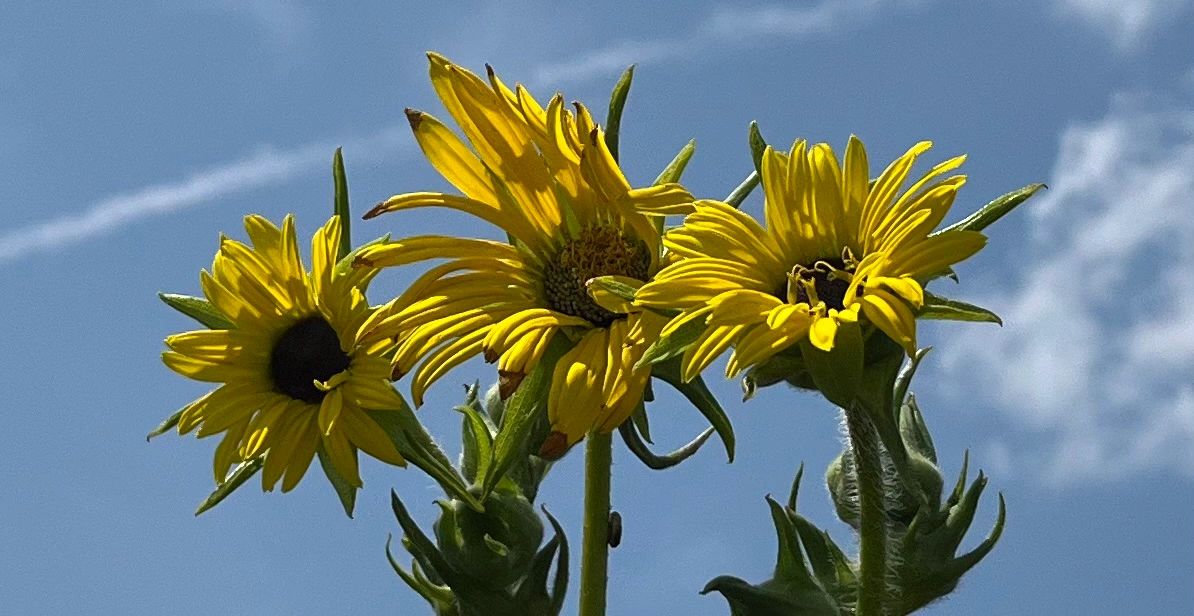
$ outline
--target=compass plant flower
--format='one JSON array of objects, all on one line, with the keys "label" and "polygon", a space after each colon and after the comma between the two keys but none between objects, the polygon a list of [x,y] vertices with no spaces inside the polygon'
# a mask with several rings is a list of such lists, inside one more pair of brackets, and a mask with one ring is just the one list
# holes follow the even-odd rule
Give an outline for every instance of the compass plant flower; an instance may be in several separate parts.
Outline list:
[{"label": "compass plant flower", "polygon": [[201,272],[201,286],[208,301],[227,322],[227,327],[185,332],[168,337],[162,359],[169,368],[188,378],[221,385],[183,408],[176,424],[180,435],[196,431],[200,438],[223,434],[213,458],[216,484],[224,483],[232,464],[264,457],[261,486],[269,492],[281,479],[283,492],[293,489],[303,477],[318,449],[322,448],[336,473],[353,487],[359,487],[358,450],[393,465],[406,464],[388,436],[363,410],[404,409],[404,402],[388,381],[389,367],[385,344],[359,345],[356,333],[372,312],[363,293],[376,272],[368,270],[335,271],[341,236],[340,217],[334,216],[312,237],[312,268],[308,273],[300,257],[293,217],[287,216],[280,228],[261,216],[251,215],[243,220],[250,244],[223,237],[210,272]]},{"label": "compass plant flower", "polygon": [[925,300],[924,286],[928,279],[978,252],[987,238],[976,231],[954,230],[932,233],[947,214],[967,176],[949,173],[961,167],[966,156],[957,156],[935,166],[904,188],[916,159],[930,149],[931,142],[919,142],[892,163],[872,182],[864,143],[852,135],[846,149],[844,166],[828,144],[810,145],[799,139],[787,154],[767,146],[761,158],[765,227],[747,214],[723,202],[701,199],[680,227],[669,231],[663,242],[675,260],[637,291],[634,303],[645,308],[679,310],[663,332],[667,335],[688,323],[705,323],[704,330],[682,357],[682,378],[691,380],[727,348],[734,347],[726,372],[731,377],[804,340],[823,352],[833,350],[840,327],[869,323],[912,355],[916,349],[916,317]]},{"label": "compass plant flower", "polygon": [[[577,102],[571,110],[558,93],[543,107],[521,84],[510,90],[489,67],[486,80],[436,54],[429,54],[431,84],[466,139],[467,143],[429,113],[406,110],[414,135],[431,165],[463,194],[420,192],[396,195],[375,207],[366,217],[415,208],[446,207],[473,215],[505,231],[508,242],[423,234],[363,249],[354,263],[359,267],[388,267],[446,258],[417,279],[405,292],[374,314],[362,328],[358,343],[394,340],[393,378],[412,373],[412,401],[421,406],[426,389],[450,370],[476,354],[497,365],[504,397],[510,395],[524,376],[547,356],[555,361],[547,408],[552,430],[542,449],[545,457],[559,456],[593,429],[608,433],[622,423],[642,400],[651,367],[636,365],[667,319],[587,284],[591,279],[606,276],[636,289],[660,269],[661,235],[650,211],[684,211],[694,198],[676,182],[634,189],[624,176],[587,107]],[[547,353],[554,340],[571,345],[562,355]]]}]

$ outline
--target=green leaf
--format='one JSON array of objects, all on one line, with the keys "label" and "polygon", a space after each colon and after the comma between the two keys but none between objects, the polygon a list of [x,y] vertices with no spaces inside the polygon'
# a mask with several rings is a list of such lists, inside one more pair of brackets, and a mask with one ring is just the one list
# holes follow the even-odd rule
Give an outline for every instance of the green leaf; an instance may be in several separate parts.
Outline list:
[{"label": "green leaf", "polygon": [[679,182],[690,160],[694,154],[696,145],[695,140],[690,140],[675,156],[672,160],[655,179],[653,184],[656,185]]},{"label": "green leaf", "polygon": [[705,328],[704,320],[698,318],[688,322],[666,336],[661,337],[656,340],[645,350],[643,355],[636,364],[636,369],[649,365],[656,365],[680,356],[691,345],[698,339]]},{"label": "green leaf", "polygon": [[636,292],[635,288],[619,281],[617,276],[601,276],[589,279],[586,283],[586,287],[597,287],[606,291],[625,301],[633,302]]},{"label": "green leaf", "polygon": [[699,375],[687,383],[680,378],[680,362],[676,360],[653,365],[652,375],[666,382],[686,397],[709,422],[723,442],[729,462],[733,462],[735,453],[735,438],[731,421]]},{"label": "green leaf", "polygon": [[351,251],[341,258],[335,265],[334,272],[338,275],[343,275],[348,273],[354,266],[354,262],[356,258],[365,248],[379,244],[390,242],[391,235],[388,233],[383,236],[377,238],[359,246]]},{"label": "green leaf", "polygon": [[336,468],[321,442],[318,446],[317,451],[318,459],[326,477],[336,493],[348,517],[353,519],[357,488],[349,483]]},{"label": "green leaf", "polygon": [[383,429],[405,459],[431,476],[444,489],[447,494],[462,501],[475,510],[482,511],[483,506],[478,498],[469,492],[468,486],[439,446],[418,420],[408,406],[404,403],[403,408],[390,410],[366,410],[366,414]]},{"label": "green leaf", "polygon": [[439,613],[441,609],[446,609],[454,603],[455,597],[450,588],[434,584],[424,578],[416,577],[413,572],[408,572],[397,562],[391,551],[392,536],[388,536],[385,546],[386,557],[395,573],[411,588],[426,600]]},{"label": "green leaf", "polygon": [[771,497],[767,495],[766,500],[770,508],[778,539],[778,548],[777,563],[775,569],[775,578],[786,581],[800,588],[811,588],[817,585],[806,565],[804,554],[795,526],[783,507]]},{"label": "green leaf", "polygon": [[763,154],[768,146],[760,131],[756,121],[752,121],[749,126],[749,133],[748,140],[751,152],[753,163],[756,171],[761,179],[761,168]]},{"label": "green leaf", "polygon": [[899,426],[903,442],[935,465],[937,461],[935,446],[914,395],[909,394],[901,407]]},{"label": "green leaf", "polygon": [[479,477],[484,477],[492,460],[493,452],[493,433],[487,420],[476,407],[468,404],[455,407],[455,410],[463,414],[464,418],[462,429],[462,437],[466,444],[464,448],[465,455],[462,464],[462,471],[467,480],[474,481]]},{"label": "green leaf", "polygon": [[555,364],[573,345],[564,335],[555,334],[543,356],[532,370],[523,380],[507,402],[499,429],[494,441],[493,458],[482,481],[482,492],[486,496],[496,487],[500,479],[515,462],[523,460],[533,452],[527,448],[538,424],[546,424],[547,400]]},{"label": "green leaf", "polygon": [[456,588],[461,581],[459,576],[448,564],[443,555],[431,540],[419,527],[407,510],[395,491],[391,490],[391,508],[398,522],[404,533],[405,540],[409,542],[409,549],[415,557],[423,560],[428,568],[442,578],[449,588]]},{"label": "green leaf", "polygon": [[153,438],[169,431],[176,427],[187,406],[184,406],[164,420],[155,428],[147,434],[146,438],[147,442]]},{"label": "green leaf", "polygon": [[632,81],[635,65],[630,65],[621,76],[615,85],[611,94],[606,124],[605,137],[606,144],[616,162],[619,157],[619,136],[621,119]]},{"label": "green leaf", "polygon": [[933,234],[937,235],[957,230],[980,231],[1009,213],[1016,207],[1027,200],[1042,189],[1047,188],[1044,183],[1034,183],[1000,196],[964,219],[952,225]]},{"label": "green leaf", "polygon": [[931,293],[925,292],[925,301],[917,316],[924,319],[946,320],[976,322],[986,322],[995,323],[1002,326],[1002,321],[999,316],[987,309],[972,304],[935,295]]},{"label": "green leaf", "polygon": [[352,249],[350,226],[351,215],[349,203],[348,188],[342,153],[342,148],[336,148],[333,160],[334,199],[334,213],[339,217],[341,226],[341,234],[338,255],[341,259],[350,253]]},{"label": "green leaf", "polygon": [[925,347],[917,350],[909,362],[903,365],[897,375],[893,390],[892,403],[897,408],[904,403],[911,381],[922,360],[933,347]]},{"label": "green leaf", "polygon": [[222,314],[206,299],[185,295],[165,293],[159,293],[158,297],[170,307],[195,320],[201,324],[211,329],[232,329],[236,326]]},{"label": "green leaf", "polygon": [[805,338],[799,343],[805,365],[818,389],[832,403],[843,408],[850,408],[859,394],[863,379],[864,355],[863,340],[859,324],[840,324],[836,334],[832,351],[824,351],[814,346]]},{"label": "green leaf", "polygon": [[693,440],[674,451],[663,455],[658,455],[651,452],[633,422],[624,422],[618,429],[628,449],[649,468],[656,470],[661,470],[673,467],[695,454],[715,431],[712,427],[707,428]]},{"label": "green leaf", "polygon": [[[645,404],[639,404],[632,413],[630,418],[640,436],[646,443],[653,444],[653,442],[650,431],[650,423]],[[653,401],[653,393],[650,387],[650,380],[644,394],[643,403]]]},{"label": "green leaf", "polygon": [[725,198],[726,203],[736,208],[740,207],[742,203],[753,191],[761,182],[761,174],[757,171],[753,171]]},{"label": "green leaf", "polygon": [[569,576],[568,564],[569,560],[569,548],[567,538],[560,524],[544,505],[542,510],[552,527],[556,538],[560,540],[556,569],[556,576],[553,582],[552,595],[551,613],[557,615],[561,612],[565,598]]},{"label": "green leaf", "polygon": [[214,507],[247,481],[264,466],[264,457],[257,457],[241,463],[199,506],[193,515],[198,516]]}]

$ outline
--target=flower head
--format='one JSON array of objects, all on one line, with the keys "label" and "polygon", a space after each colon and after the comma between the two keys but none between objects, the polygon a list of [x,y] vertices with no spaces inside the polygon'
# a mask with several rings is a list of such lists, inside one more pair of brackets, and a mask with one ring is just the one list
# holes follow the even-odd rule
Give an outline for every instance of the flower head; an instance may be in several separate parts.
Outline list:
[{"label": "flower head", "polygon": [[490,69],[487,81],[437,55],[430,54],[430,76],[437,94],[471,145],[429,114],[407,110],[413,133],[430,163],[464,195],[422,192],[394,196],[366,215],[431,206],[449,207],[480,218],[506,231],[509,242],[420,235],[362,250],[356,265],[378,267],[402,265],[429,259],[450,259],[434,267],[370,319],[361,332],[363,342],[392,338],[399,344],[393,360],[395,377],[414,371],[411,388],[417,406],[429,385],[455,366],[478,353],[497,365],[507,396],[538,362],[560,332],[575,344],[556,362],[548,405],[553,431],[544,455],[559,454],[592,429],[608,431],[620,424],[641,400],[651,369],[634,366],[665,320],[617,298],[590,291],[586,282],[598,276],[612,276],[637,288],[659,269],[660,232],[642,209],[682,211],[693,197],[676,183],[632,189],[609,150],[602,133],[583,104],[569,110],[558,93],[543,108],[522,85],[510,90]]},{"label": "flower head", "polygon": [[204,295],[233,327],[186,332],[167,337],[163,362],[175,372],[199,381],[222,383],[218,388],[188,405],[179,418],[178,431],[185,434],[197,428],[199,437],[224,434],[213,459],[216,482],[223,482],[232,463],[264,456],[263,488],[270,491],[281,478],[283,492],[292,489],[305,474],[317,449],[322,447],[340,476],[359,487],[357,449],[392,464],[406,464],[388,436],[365,414],[364,409],[397,410],[406,406],[388,382],[389,366],[384,345],[358,345],[356,333],[372,312],[363,293],[374,273],[363,269],[342,274],[335,272],[341,230],[339,217],[333,216],[312,239],[313,269],[308,274],[300,258],[293,217],[287,216],[281,229],[260,216],[247,216],[244,224],[252,245],[223,237],[211,270],[200,273]]},{"label": "flower head", "polygon": [[681,310],[664,332],[701,319],[708,326],[683,357],[683,377],[691,379],[731,345],[735,348],[726,371],[731,376],[805,339],[820,350],[832,350],[839,326],[863,321],[876,327],[911,354],[916,348],[916,312],[924,302],[923,283],[981,249],[987,238],[978,232],[958,230],[932,234],[946,215],[966,178],[963,174],[940,178],[959,167],[966,158],[960,155],[934,167],[907,188],[903,187],[917,158],[931,147],[930,142],[920,142],[890,164],[872,184],[864,144],[851,136],[842,166],[829,145],[797,141],[788,154],[766,148],[761,163],[766,228],[729,204],[699,200],[680,228],[669,231],[663,242],[676,260],[636,293],[636,305]]}]

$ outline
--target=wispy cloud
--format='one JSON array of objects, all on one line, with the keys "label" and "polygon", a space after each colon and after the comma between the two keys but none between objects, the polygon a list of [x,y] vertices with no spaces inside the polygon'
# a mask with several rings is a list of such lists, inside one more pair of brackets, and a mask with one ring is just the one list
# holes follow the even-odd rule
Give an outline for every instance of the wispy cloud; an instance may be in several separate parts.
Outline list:
[{"label": "wispy cloud", "polygon": [[[58,250],[78,242],[108,233],[148,218],[202,205],[243,192],[284,182],[329,164],[335,144],[327,142],[309,144],[293,149],[264,148],[244,159],[198,171],[179,181],[155,184],[99,200],[83,210],[65,213],[55,218],[0,232],[0,266],[40,251]],[[343,146],[356,161],[374,160],[398,151],[406,131],[392,126],[369,137],[349,141]]]},{"label": "wispy cloud", "polygon": [[1109,114],[1099,121],[1073,125],[1063,132],[1048,195],[1028,206],[1034,231],[1029,257],[1008,267],[1026,267],[1027,272],[984,300],[1009,323],[1002,331],[970,329],[944,352],[947,372],[991,375],[979,389],[1027,433],[1050,441],[1012,445],[1010,457],[1058,482],[1124,476],[1146,469],[1170,469],[1194,478],[1194,311],[1194,218],[1189,215],[1194,187],[1194,113],[1187,107],[1161,106],[1134,97],[1119,96]]},{"label": "wispy cloud", "polygon": [[1145,37],[1167,21],[1179,15],[1190,8],[1191,4],[1188,0],[1055,0],[1058,12],[1065,16],[1079,19],[1102,30],[1108,38],[1122,51],[1132,51],[1139,47]]},{"label": "wispy cloud", "polygon": [[714,10],[690,32],[674,38],[647,41],[622,40],[562,61],[539,66],[535,73],[535,83],[554,84],[583,81],[616,73],[632,63],[649,64],[679,61],[695,53],[765,43],[769,37],[802,38],[824,34],[877,18],[880,11],[920,5],[924,1],[912,0],[821,0],[805,6],[773,5],[750,8],[724,7]]}]

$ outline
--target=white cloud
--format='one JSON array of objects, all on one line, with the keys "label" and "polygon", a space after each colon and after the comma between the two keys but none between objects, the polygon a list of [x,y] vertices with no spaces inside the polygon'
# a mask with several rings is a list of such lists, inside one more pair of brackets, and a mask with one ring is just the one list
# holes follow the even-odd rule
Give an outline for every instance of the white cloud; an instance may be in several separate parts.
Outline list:
[{"label": "white cloud", "polygon": [[1037,442],[1014,445],[1011,458],[1045,471],[1046,479],[1059,482],[1120,477],[1148,469],[1166,469],[1194,476],[1194,297],[1194,112],[1187,107],[1157,106],[1132,97],[1119,96],[1106,118],[1065,129],[1047,194],[1025,206],[1033,227],[1030,246],[1007,262],[1009,286],[981,300],[1001,314],[1008,325],[1002,330],[970,328],[944,348],[945,369],[970,383],[970,374],[991,375],[975,386],[1027,432],[1051,441],[1045,448]]},{"label": "white cloud", "polygon": [[1144,38],[1165,21],[1177,16],[1190,7],[1189,0],[1056,0],[1057,11],[1065,16],[1078,18],[1102,30],[1111,41],[1122,50],[1129,51],[1138,47]]},{"label": "white cloud", "polygon": [[[81,211],[66,213],[51,219],[0,232],[0,266],[39,251],[56,250],[87,239],[114,231],[147,218],[201,205],[245,191],[283,182],[328,165],[335,147],[332,143],[316,143],[290,150],[263,149],[256,154],[244,159],[195,172],[182,181],[156,184],[102,199]],[[376,159],[395,150],[405,132],[396,128],[389,128],[370,137],[349,142],[343,148],[357,161]]]},{"label": "white cloud", "polygon": [[542,65],[536,70],[534,83],[552,84],[583,81],[597,77],[616,74],[632,63],[660,63],[680,60],[698,51],[708,52],[712,49],[747,45],[768,37],[801,38],[826,33],[874,18],[883,10],[922,4],[920,0],[822,0],[803,6],[780,4],[749,8],[735,7],[722,7],[713,11],[691,32],[675,38],[650,41],[623,40],[563,61]]}]

